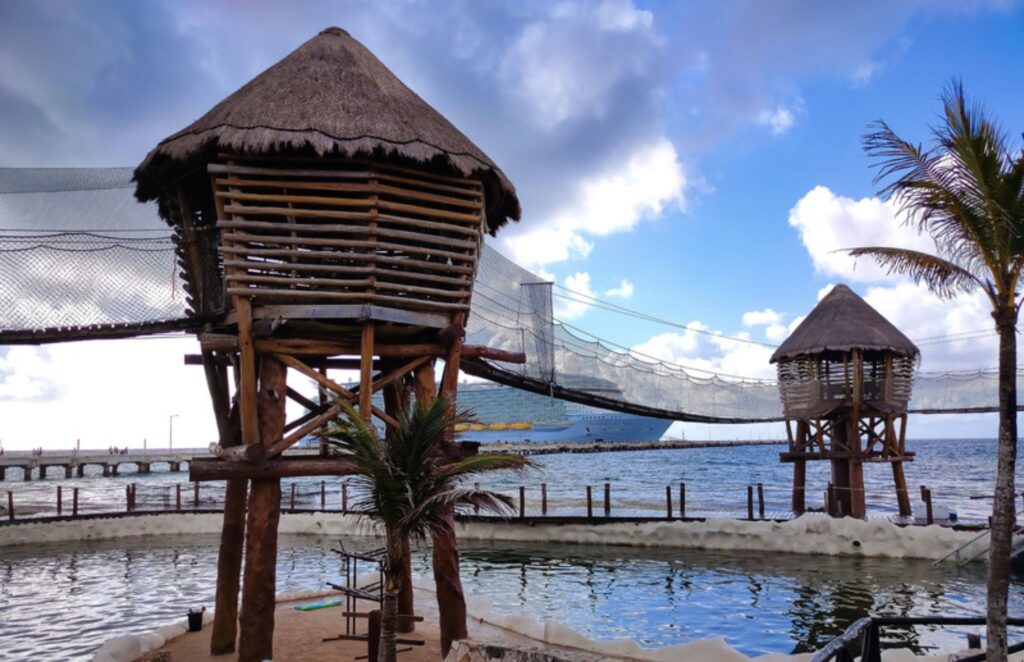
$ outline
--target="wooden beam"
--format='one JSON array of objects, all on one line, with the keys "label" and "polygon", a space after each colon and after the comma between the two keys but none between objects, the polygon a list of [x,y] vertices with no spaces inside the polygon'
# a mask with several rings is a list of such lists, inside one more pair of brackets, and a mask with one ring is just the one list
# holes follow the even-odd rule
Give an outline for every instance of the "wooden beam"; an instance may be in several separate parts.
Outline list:
[{"label": "wooden beam", "polygon": [[374,321],[366,321],[362,323],[361,346],[361,352],[359,406],[359,413],[367,423],[372,424],[373,367],[374,345]]},{"label": "wooden beam", "polygon": [[259,461],[265,459],[267,452],[266,448],[261,444],[246,444],[227,447],[222,446],[216,443],[211,443],[209,449],[211,454],[218,458],[225,460],[247,462]]},{"label": "wooden beam", "polygon": [[322,413],[300,427],[273,443],[268,452],[268,457],[276,457],[310,433],[326,424],[328,422],[342,413],[342,407],[338,405],[334,405]]},{"label": "wooden beam", "polygon": [[244,444],[259,443],[260,437],[257,398],[257,376],[256,353],[253,343],[252,332],[251,303],[244,297],[236,297],[236,310],[238,319],[239,335],[239,346],[241,370],[241,383],[239,389],[239,394],[242,434],[242,440]]},{"label": "wooden beam", "polygon": [[472,345],[463,345],[461,349],[462,356],[473,358],[481,358],[494,361],[517,364],[525,364],[528,360],[526,354],[522,352],[513,352],[484,346]]},{"label": "wooden beam", "polygon": [[189,461],[189,481],[201,482],[240,479],[273,479],[309,476],[333,476],[350,475],[354,473],[352,466],[347,460],[339,458],[299,457],[286,457],[254,462],[242,462],[196,457]]}]

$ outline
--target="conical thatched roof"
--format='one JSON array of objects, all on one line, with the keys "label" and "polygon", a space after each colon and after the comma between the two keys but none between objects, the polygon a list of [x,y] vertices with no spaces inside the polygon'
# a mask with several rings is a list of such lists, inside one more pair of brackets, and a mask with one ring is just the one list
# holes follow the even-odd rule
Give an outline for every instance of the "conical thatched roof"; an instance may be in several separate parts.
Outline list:
[{"label": "conical thatched roof", "polygon": [[847,352],[855,349],[890,351],[900,355],[913,356],[918,355],[918,349],[904,334],[847,286],[839,283],[828,293],[769,359],[773,363],[802,355],[813,354],[829,351]]},{"label": "conical thatched roof", "polygon": [[221,150],[258,154],[300,150],[322,155],[363,156],[413,161],[481,179],[486,186],[488,227],[493,232],[509,219],[518,220],[521,210],[514,187],[494,162],[438,112],[406,86],[364,46],[339,27],[324,30],[211,109],[193,124],[163,140],[135,170],[136,196],[143,201],[157,198],[161,181],[171,181],[203,159]]}]

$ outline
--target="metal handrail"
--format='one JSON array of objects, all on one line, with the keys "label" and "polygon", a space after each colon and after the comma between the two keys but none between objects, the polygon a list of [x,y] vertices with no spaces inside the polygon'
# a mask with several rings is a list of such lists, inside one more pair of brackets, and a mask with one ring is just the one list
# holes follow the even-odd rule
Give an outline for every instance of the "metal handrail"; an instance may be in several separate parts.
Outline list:
[{"label": "metal handrail", "polygon": [[[848,649],[852,644],[859,643],[861,651],[861,662],[881,662],[881,653],[879,633],[881,627],[896,625],[902,626],[911,625],[986,625],[986,617],[915,617],[869,616],[857,620],[840,635],[811,657],[809,662],[828,662],[832,660],[839,662],[853,662],[854,658]],[[1024,626],[1024,618],[1008,618],[1006,622],[1008,626]],[[959,662],[980,662],[986,658],[982,655],[964,658]],[[1024,651],[1024,641],[1009,647],[1010,652]]]},{"label": "metal handrail", "polygon": [[[987,547],[973,556],[965,560],[960,559],[960,552],[967,548],[972,544],[991,534],[991,528],[988,528],[974,538],[932,563],[933,568],[952,556],[956,556],[958,566],[962,566],[977,559],[985,553],[988,549]],[[1011,544],[1013,535],[1018,535],[1024,532],[1024,526],[1014,526],[1011,536]],[[1015,518],[1019,518],[1024,515],[1024,511],[1015,513]]]}]

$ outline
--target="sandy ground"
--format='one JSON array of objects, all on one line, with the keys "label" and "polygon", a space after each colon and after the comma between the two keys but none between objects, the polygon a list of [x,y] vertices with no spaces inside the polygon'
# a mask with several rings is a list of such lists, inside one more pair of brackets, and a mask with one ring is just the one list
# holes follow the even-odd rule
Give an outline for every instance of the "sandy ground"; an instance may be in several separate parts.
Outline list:
[{"label": "sandy ground", "polygon": [[[281,662],[321,662],[353,659],[367,652],[365,641],[322,641],[326,637],[332,637],[344,632],[343,606],[304,612],[296,610],[294,606],[333,598],[332,596],[279,603],[275,614],[274,660]],[[424,617],[424,621],[416,624],[416,632],[398,636],[423,640],[424,646],[415,646],[399,655],[401,662],[436,662],[442,659],[437,624],[438,620],[437,607],[434,594],[419,589],[415,596],[417,613]],[[210,656],[209,643],[212,626],[206,625],[201,632],[186,634],[173,640],[158,651],[170,653],[170,662],[225,662],[234,656]],[[471,617],[469,621],[469,638],[491,642],[536,647],[538,642],[518,634],[477,621]],[[364,612],[376,607],[375,603],[360,603],[358,610]],[[366,619],[358,619],[358,633],[366,633]]]}]

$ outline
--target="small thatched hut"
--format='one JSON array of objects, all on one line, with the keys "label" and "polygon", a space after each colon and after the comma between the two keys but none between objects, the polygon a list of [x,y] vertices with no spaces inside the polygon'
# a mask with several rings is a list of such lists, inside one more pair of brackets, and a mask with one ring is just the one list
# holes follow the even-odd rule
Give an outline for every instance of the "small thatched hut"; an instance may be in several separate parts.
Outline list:
[{"label": "small thatched hut", "polygon": [[904,449],[907,408],[919,351],[915,345],[898,329],[844,284],[833,288],[775,352],[770,361],[777,364],[779,387],[790,438],[790,450],[782,455],[782,461],[794,462],[793,511],[804,511],[805,461],[827,459],[832,461],[832,491],[829,512],[864,517],[863,461],[891,461],[902,515],[911,514],[901,461],[913,459]]}]

